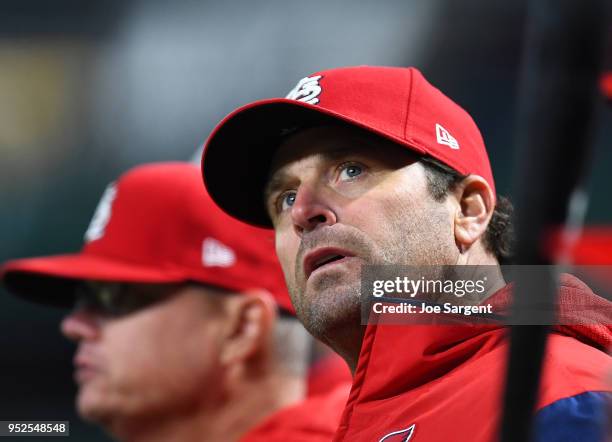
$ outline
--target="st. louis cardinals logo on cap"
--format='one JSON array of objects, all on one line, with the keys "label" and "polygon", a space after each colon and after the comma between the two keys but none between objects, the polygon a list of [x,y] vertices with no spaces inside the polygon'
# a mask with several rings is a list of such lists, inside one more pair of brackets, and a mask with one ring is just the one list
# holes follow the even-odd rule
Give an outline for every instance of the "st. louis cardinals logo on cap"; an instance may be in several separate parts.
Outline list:
[{"label": "st. louis cardinals logo on cap", "polygon": [[404,429],[392,432],[382,437],[378,442],[407,442],[411,440],[413,435],[416,424],[414,424],[409,427]]},{"label": "st. louis cardinals logo on cap", "polygon": [[318,103],[319,101],[318,97],[322,90],[319,81],[322,77],[321,75],[310,77],[306,77],[300,80],[296,86],[287,94],[286,98],[305,102],[314,105]]},{"label": "st. louis cardinals logo on cap", "polygon": [[104,235],[106,227],[111,218],[112,204],[117,194],[115,183],[110,183],[103,194],[88,228],[84,236],[85,241],[89,242],[100,239]]}]

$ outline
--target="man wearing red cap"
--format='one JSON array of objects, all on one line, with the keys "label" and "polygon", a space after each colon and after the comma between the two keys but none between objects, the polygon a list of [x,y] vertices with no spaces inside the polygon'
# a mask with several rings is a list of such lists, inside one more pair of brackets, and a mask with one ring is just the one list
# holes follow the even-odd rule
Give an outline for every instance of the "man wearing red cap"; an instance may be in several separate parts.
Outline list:
[{"label": "man wearing red cap", "polygon": [[[2,266],[2,281],[9,291],[41,303],[75,308],[61,323],[62,333],[79,344],[74,360],[78,390],[77,407],[81,417],[99,424],[119,439],[129,441],[260,441],[267,440],[326,441],[332,438],[349,390],[343,385],[329,394],[304,400],[310,339],[294,316],[278,261],[275,257],[271,232],[238,222],[221,212],[206,195],[198,167],[185,163],[161,163],[135,167],[107,188],[86,233],[84,250],[75,254],[12,261]],[[313,417],[313,410],[324,413]]]},{"label": "man wearing red cap", "polygon": [[[474,309],[491,308],[498,314],[507,312],[512,293],[498,266],[509,256],[510,203],[497,195],[487,152],[476,124],[464,110],[434,87],[415,68],[360,67],[326,70],[303,78],[287,97],[254,102],[233,112],[218,125],[207,141],[202,162],[205,184],[219,206],[238,219],[275,230],[277,251],[299,319],[313,335],[327,343],[347,361],[354,374],[353,387],[335,441],[485,442],[497,439],[507,348],[505,328],[484,315],[471,322],[463,314],[435,312],[442,298],[423,298],[423,314],[409,326],[382,325],[391,315],[375,316],[379,323],[361,322],[362,270],[372,265],[428,266],[429,279],[447,280],[446,267],[485,266],[489,269],[486,290],[472,301]],[[549,338],[535,424],[535,441],[600,441],[604,402],[611,390],[605,379],[612,366],[606,351],[612,342],[612,303],[597,296],[580,281],[568,275],[562,278],[559,299],[559,324]],[[575,300],[584,300],[583,310],[573,310]]]}]

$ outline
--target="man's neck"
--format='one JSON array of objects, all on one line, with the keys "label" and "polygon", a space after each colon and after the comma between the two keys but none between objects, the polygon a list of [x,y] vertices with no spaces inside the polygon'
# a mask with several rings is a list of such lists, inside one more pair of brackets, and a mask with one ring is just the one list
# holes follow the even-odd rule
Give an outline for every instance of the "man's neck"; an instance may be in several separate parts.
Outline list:
[{"label": "man's neck", "polygon": [[171,412],[165,415],[156,415],[117,424],[113,430],[114,435],[124,442],[177,442],[236,441],[255,426],[277,411],[300,401],[305,397],[305,381],[297,377],[284,377],[278,376],[269,378],[264,382],[251,383],[229,393],[224,399],[223,403],[199,407],[188,412],[177,413]]},{"label": "man's neck", "polygon": [[361,324],[361,317],[356,317],[352,322],[331,332],[326,337],[319,338],[337,353],[341,357],[345,360],[352,374],[354,374],[357,365],[366,328],[366,326]]},{"label": "man's neck", "polygon": [[[486,280],[485,291],[476,297],[466,297],[461,300],[465,304],[479,304],[505,286],[506,282],[498,259],[481,244],[483,243],[479,243],[471,247],[467,253],[458,256],[457,260],[454,265],[460,269],[462,265],[471,267],[466,272],[470,279],[475,282],[480,279]],[[454,304],[462,305],[462,302],[454,302]]]},{"label": "man's neck", "polygon": [[[484,293],[477,297],[466,297],[458,298],[454,293],[429,300],[438,303],[450,302],[454,305],[477,305],[481,303],[506,285],[498,260],[488,252],[483,250],[458,258],[454,266],[470,266],[471,268],[468,273],[469,279],[476,280],[483,277],[486,282]],[[361,316],[352,318],[330,332],[325,337],[317,337],[328,345],[345,360],[354,375],[361,351],[363,339],[367,326],[361,324]]]}]

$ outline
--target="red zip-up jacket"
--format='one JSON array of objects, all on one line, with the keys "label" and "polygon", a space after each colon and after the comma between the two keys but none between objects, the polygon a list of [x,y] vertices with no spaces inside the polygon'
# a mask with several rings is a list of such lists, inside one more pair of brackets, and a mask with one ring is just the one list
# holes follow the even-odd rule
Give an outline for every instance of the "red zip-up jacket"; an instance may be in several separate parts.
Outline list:
[{"label": "red zip-up jacket", "polygon": [[[369,325],[366,330],[350,396],[334,441],[400,442],[496,442],[501,411],[508,346],[507,330],[499,325],[472,325]],[[584,283],[569,275],[564,275],[561,280],[559,298],[561,323],[570,325],[556,326],[548,338],[535,424],[536,442],[603,442],[602,423],[605,403],[611,392],[609,378],[612,372],[611,357],[606,353],[612,342],[612,303],[594,294]],[[506,286],[486,300],[496,312],[508,311],[511,288]],[[578,312],[577,303],[583,307]]]},{"label": "red zip-up jacket", "polygon": [[336,430],[343,410],[345,406],[350,388],[350,383],[341,383],[334,387],[331,391],[306,398],[305,400],[293,406],[287,407],[275,413],[251,430],[241,438],[240,442],[330,442]]}]

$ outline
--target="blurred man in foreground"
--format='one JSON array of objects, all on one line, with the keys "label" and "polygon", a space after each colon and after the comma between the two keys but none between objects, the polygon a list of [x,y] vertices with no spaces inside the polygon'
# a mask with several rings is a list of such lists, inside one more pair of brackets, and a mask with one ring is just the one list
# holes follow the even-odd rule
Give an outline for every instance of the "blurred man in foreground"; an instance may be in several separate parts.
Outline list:
[{"label": "blurred man in foreground", "polygon": [[[254,225],[272,227],[276,234],[276,248],[297,314],[308,330],[344,357],[354,373],[353,389],[334,441],[487,442],[497,440],[508,345],[503,321],[512,300],[512,285],[507,285],[499,266],[509,254],[509,202],[497,196],[488,156],[480,131],[468,113],[430,84],[416,68],[362,66],[324,70],[302,79],[287,97],[256,101],[233,112],[218,125],[206,144],[202,165],[205,181],[212,198],[227,212]],[[612,389],[606,380],[612,361],[606,353],[612,343],[612,303],[598,296],[576,278],[566,274],[560,279],[557,322],[548,340],[535,422],[534,441],[562,441],[601,442],[604,407]],[[411,305],[415,310],[362,315],[362,307],[368,310],[368,287],[363,285],[362,272],[373,267],[427,268],[429,281],[451,284],[451,292],[419,292],[414,300],[389,291],[384,307]],[[459,281],[454,276],[469,266],[478,266],[478,272],[489,269],[484,291],[469,297],[452,289],[455,282],[476,284],[475,278]],[[494,316],[439,313],[434,310],[455,297],[455,306],[492,309]]]},{"label": "blurred man in foreground", "polygon": [[348,390],[344,385],[330,394],[304,401],[310,339],[294,316],[276,257],[271,233],[238,222],[219,211],[205,193],[198,167],[185,163],[159,163],[134,168],[107,188],[86,233],[84,250],[77,254],[19,260],[7,263],[2,270],[2,280],[8,290],[40,303],[75,307],[60,324],[63,334],[79,345],[74,359],[76,381],[79,385],[77,407],[81,417],[99,424],[117,438],[127,441],[248,441],[279,440],[279,432],[294,441],[329,441],[336,427]]}]

